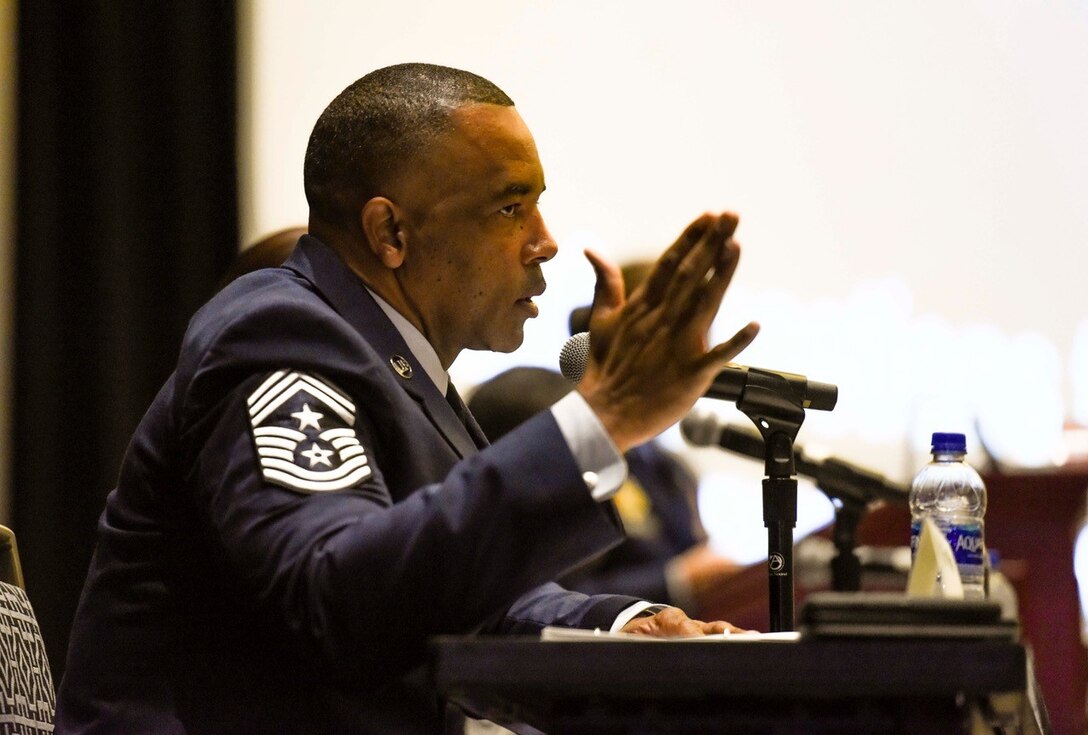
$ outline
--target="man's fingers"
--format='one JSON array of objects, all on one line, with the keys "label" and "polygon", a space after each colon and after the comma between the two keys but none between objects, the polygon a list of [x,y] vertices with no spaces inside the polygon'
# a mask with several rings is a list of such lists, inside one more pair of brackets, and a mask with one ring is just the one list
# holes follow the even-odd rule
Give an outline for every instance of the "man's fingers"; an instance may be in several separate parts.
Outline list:
[{"label": "man's fingers", "polygon": [[698,318],[708,326],[718,307],[735,270],[739,256],[739,246],[731,240],[738,221],[735,216],[727,213],[719,217],[701,240],[690,249],[671,280],[664,297],[664,305],[669,318],[677,323],[685,323]]},{"label": "man's fingers", "polygon": [[720,369],[724,364],[729,362],[746,348],[755,338],[759,334],[760,327],[757,322],[750,322],[731,338],[708,351],[702,363],[709,368]]},{"label": "man's fingers", "polygon": [[624,304],[624,286],[621,272],[615,265],[590,249],[586,249],[584,253],[594,270],[596,278],[592,311],[592,315],[614,311]]},{"label": "man's fingers", "polygon": [[750,632],[724,621],[714,621],[706,622],[689,618],[681,608],[670,607],[652,616],[634,619],[622,628],[623,632],[659,637],[676,637],[731,633],[741,633]]},{"label": "man's fingers", "polygon": [[[625,299],[623,279],[617,267],[593,251],[584,253],[596,272],[597,282],[591,319],[592,355],[579,391],[585,397],[618,447],[625,449],[642,442],[674,423],[700,394],[700,384],[745,348],[755,337],[759,326],[751,323],[726,342],[707,351],[707,335],[738,261],[740,247],[731,241],[739,220],[733,213],[702,216],[691,223],[654,266],[646,281]],[[666,392],[658,389],[663,380],[670,386]]]},{"label": "man's fingers", "polygon": [[704,627],[703,632],[708,635],[713,634],[723,634],[732,627],[724,621],[712,621],[710,622],[703,623]]},{"label": "man's fingers", "polygon": [[716,219],[713,215],[704,214],[691,223],[678,238],[659,259],[652,272],[643,285],[643,298],[652,306],[664,300],[677,271],[693,247],[705,238],[707,232],[714,227]]},{"label": "man's fingers", "polygon": [[693,636],[702,635],[702,623],[691,619],[679,608],[670,607],[655,616],[660,627],[656,635],[667,637]]},{"label": "man's fingers", "polygon": [[745,629],[740,628],[726,621],[712,621],[703,623],[702,622],[704,634],[741,633],[750,632]]},{"label": "man's fingers", "polygon": [[715,263],[714,272],[707,285],[705,302],[713,304],[715,314],[738,266],[740,255],[740,245],[730,237],[719,253],[719,260]]}]

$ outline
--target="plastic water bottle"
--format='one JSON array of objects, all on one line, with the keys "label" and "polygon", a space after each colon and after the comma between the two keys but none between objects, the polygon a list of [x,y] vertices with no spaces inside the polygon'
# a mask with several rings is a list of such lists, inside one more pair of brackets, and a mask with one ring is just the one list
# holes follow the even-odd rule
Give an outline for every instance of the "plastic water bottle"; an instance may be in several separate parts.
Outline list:
[{"label": "plastic water bottle", "polygon": [[912,562],[915,557],[923,520],[928,517],[943,531],[954,553],[966,599],[981,599],[985,597],[986,555],[984,536],[984,518],[987,502],[986,490],[980,475],[965,462],[966,448],[965,434],[955,433],[933,433],[932,438],[932,461],[922,468],[914,478],[909,497],[912,518],[911,539]]}]

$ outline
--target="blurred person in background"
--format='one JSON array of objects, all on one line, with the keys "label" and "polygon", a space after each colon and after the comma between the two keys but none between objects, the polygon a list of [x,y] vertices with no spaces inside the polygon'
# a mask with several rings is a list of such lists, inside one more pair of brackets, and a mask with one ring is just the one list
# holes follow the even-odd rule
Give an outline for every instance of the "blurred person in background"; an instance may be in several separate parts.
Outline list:
[{"label": "blurred person in background", "polygon": [[[714,552],[709,546],[699,518],[696,502],[697,480],[682,460],[651,440],[628,451],[625,455],[629,470],[625,481],[612,499],[623,522],[626,538],[622,543],[557,580],[570,589],[593,595],[606,591],[642,597],[677,606],[696,617],[709,611],[710,601],[721,597],[715,593],[735,575],[741,567]],[[546,410],[575,387],[558,372],[538,367],[514,367],[477,386],[469,395],[468,408],[492,443],[540,411]]]}]

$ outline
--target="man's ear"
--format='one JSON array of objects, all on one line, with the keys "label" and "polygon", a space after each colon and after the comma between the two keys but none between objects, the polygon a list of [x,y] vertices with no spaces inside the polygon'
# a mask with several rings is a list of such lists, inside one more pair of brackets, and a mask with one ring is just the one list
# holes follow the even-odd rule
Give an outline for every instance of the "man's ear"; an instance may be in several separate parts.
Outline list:
[{"label": "man's ear", "polygon": [[385,197],[374,197],[365,203],[360,214],[362,228],[370,248],[380,261],[389,269],[396,269],[403,263],[407,252],[407,239],[401,227],[401,214],[396,204]]}]

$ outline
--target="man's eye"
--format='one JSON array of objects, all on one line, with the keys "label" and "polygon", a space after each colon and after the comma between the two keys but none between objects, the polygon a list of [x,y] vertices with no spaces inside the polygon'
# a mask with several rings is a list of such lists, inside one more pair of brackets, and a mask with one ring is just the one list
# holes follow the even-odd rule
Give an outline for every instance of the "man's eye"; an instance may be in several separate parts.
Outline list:
[{"label": "man's eye", "polygon": [[518,208],[520,207],[520,204],[510,204],[500,209],[499,212],[504,217],[512,218],[516,216]]}]

